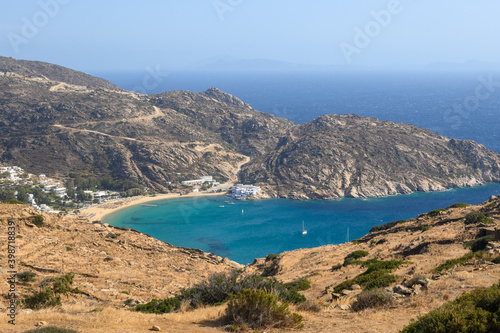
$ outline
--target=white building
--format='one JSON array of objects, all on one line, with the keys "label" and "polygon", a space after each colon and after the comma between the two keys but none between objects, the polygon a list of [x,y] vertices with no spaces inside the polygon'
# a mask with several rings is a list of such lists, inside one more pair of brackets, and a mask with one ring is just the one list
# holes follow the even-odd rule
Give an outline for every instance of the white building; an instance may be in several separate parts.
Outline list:
[{"label": "white building", "polygon": [[257,186],[239,184],[230,188],[231,191],[230,196],[235,199],[241,200],[245,200],[249,196],[253,196],[257,194],[257,193],[261,191],[261,188]]},{"label": "white building", "polygon": [[203,176],[198,179],[194,180],[190,180],[182,181],[181,184],[184,185],[196,185],[206,183],[215,183],[214,179],[213,181],[213,176]]}]

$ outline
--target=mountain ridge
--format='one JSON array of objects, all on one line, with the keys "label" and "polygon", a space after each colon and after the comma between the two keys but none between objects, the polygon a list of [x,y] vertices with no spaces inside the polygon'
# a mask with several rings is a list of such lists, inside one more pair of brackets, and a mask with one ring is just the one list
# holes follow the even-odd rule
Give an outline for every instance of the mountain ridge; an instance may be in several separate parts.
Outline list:
[{"label": "mountain ridge", "polygon": [[[107,87],[107,81],[80,76],[78,72],[55,65],[35,63],[0,57],[0,68],[17,68],[18,73],[4,70],[0,78],[0,163],[18,165],[33,173],[88,173],[121,179],[129,178],[160,193],[187,190],[180,185],[181,180],[197,178],[202,175],[212,175],[224,181],[240,176],[240,182],[259,184],[268,196],[297,199],[338,199],[344,197],[373,197],[478,185],[500,181],[500,155],[474,142],[451,139],[415,126],[350,115],[324,115],[303,125],[256,110],[236,97],[211,87],[206,92],[173,91],[152,95],[145,95]],[[249,157],[251,161],[240,168],[241,161]],[[72,84],[74,76],[82,85]],[[51,74],[56,67],[57,75]]]}]

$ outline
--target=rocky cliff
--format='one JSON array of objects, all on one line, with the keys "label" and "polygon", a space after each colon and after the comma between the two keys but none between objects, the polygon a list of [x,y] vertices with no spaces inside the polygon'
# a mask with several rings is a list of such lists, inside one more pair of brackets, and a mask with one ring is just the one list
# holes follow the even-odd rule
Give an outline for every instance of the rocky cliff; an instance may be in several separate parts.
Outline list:
[{"label": "rocky cliff", "polygon": [[324,115],[309,123],[294,127],[287,136],[282,138],[275,149],[262,156],[257,157],[243,167],[240,176],[243,182],[259,184],[267,188],[268,192],[278,197],[305,199],[336,199],[344,197],[375,197],[423,191],[435,191],[457,187],[474,186],[490,182],[500,182],[500,155],[475,142],[450,139],[424,129],[409,125],[350,115]]}]

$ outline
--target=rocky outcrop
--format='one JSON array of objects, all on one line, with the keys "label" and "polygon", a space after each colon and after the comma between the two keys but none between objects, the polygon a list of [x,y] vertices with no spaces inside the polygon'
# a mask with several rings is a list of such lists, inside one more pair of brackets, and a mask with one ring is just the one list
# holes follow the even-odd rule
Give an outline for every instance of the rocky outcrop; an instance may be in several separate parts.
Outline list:
[{"label": "rocky outcrop", "polygon": [[264,187],[268,193],[277,197],[300,199],[336,199],[346,197],[376,197],[417,192],[435,191],[458,187],[474,186],[490,182],[500,182],[500,155],[475,142],[450,139],[430,131],[413,126],[351,115],[325,115],[309,123],[294,128],[287,136],[282,138],[277,148],[245,165],[240,175],[244,183],[256,183]]}]

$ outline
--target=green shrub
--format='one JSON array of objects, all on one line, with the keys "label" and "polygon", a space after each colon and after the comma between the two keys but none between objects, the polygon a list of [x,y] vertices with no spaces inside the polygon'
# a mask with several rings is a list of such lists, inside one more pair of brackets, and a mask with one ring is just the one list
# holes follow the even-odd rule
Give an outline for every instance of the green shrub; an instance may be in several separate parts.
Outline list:
[{"label": "green shrub", "polygon": [[344,262],[343,265],[344,267],[352,264],[358,259],[362,258],[369,255],[370,254],[366,251],[360,250],[356,251],[355,251],[349,254],[344,258]]},{"label": "green shrub", "polygon": [[390,222],[383,225],[380,225],[372,227],[369,232],[371,233],[374,232],[387,230],[399,224],[405,223],[409,221],[405,220],[398,220],[396,221]]},{"label": "green shrub", "polygon": [[376,271],[366,274],[361,274],[352,279],[345,281],[334,287],[334,292],[339,293],[346,289],[350,289],[354,284],[358,284],[366,290],[387,287],[396,281],[397,276],[391,274],[386,270],[382,270],[380,271]]},{"label": "green shrub", "polygon": [[446,209],[457,208],[465,208],[469,206],[470,206],[470,204],[464,203],[457,203],[453,204],[447,207]]},{"label": "green shrub", "polygon": [[25,307],[34,310],[61,305],[60,296],[56,296],[53,290],[49,288],[45,288],[37,292],[35,292],[31,295],[26,296],[22,302]]},{"label": "green shrub", "polygon": [[357,312],[365,309],[372,308],[377,308],[390,305],[393,303],[393,299],[390,293],[386,292],[383,288],[379,288],[363,292],[357,296],[356,301],[352,305],[352,309]]},{"label": "green shrub", "polygon": [[[199,283],[190,288],[184,289],[175,298],[180,301],[188,302],[193,307],[198,307],[204,305],[218,305],[227,301],[230,294],[236,294],[241,293],[244,289],[261,290],[276,295],[280,301],[292,303],[296,304],[305,302],[306,298],[297,291],[309,289],[310,283],[308,280],[302,279],[286,284],[280,282],[274,278],[269,278],[257,275],[251,275],[243,276],[241,271],[236,270],[228,274],[220,273],[216,273],[212,275],[206,280]],[[163,301],[159,300],[155,300],[139,307],[139,309],[164,309],[169,304],[176,301],[168,299]],[[161,302],[167,302],[164,308]]]},{"label": "green shrub", "polygon": [[37,274],[30,271],[24,271],[24,272],[16,274],[18,281],[25,283],[32,282],[36,280],[34,278],[36,275]]},{"label": "green shrub", "polygon": [[494,235],[488,235],[465,243],[464,245],[466,248],[470,248],[473,252],[483,251],[485,249],[489,242],[494,240]]},{"label": "green shrub", "polygon": [[253,329],[266,328],[287,328],[302,327],[302,317],[297,314],[292,314],[288,308],[288,303],[278,303],[278,297],[263,290],[257,290],[245,289],[240,293],[230,296],[226,313],[226,318],[229,324],[235,324],[239,326],[247,325]]},{"label": "green shrub", "polygon": [[401,265],[407,263],[406,261],[398,260],[390,260],[386,261],[380,260],[374,258],[366,261],[362,263],[362,266],[368,268],[366,272],[362,273],[364,274],[368,274],[375,271],[382,270],[389,270],[389,271],[397,268]]},{"label": "green shrub", "polygon": [[44,327],[44,328],[30,330],[28,331],[23,332],[25,333],[78,333],[77,331],[69,329],[58,328],[53,326]]},{"label": "green shrub", "polygon": [[79,293],[79,290],[77,288],[73,289],[72,287],[74,274],[73,273],[69,273],[51,280],[45,280],[45,282],[52,281],[52,287],[47,287],[43,288],[38,292],[34,292],[33,294],[26,296],[22,302],[25,307],[35,310],[47,307],[51,307],[61,305],[60,294],[66,295],[69,293]]},{"label": "green shrub", "polygon": [[182,302],[179,297],[166,298],[168,299],[160,300],[154,299],[146,304],[137,305],[134,310],[139,312],[159,314],[168,313],[178,310],[181,306]]},{"label": "green shrub", "polygon": [[415,333],[466,332],[484,333],[489,332],[500,332],[500,322],[499,318],[500,310],[500,284],[496,284],[489,288],[482,288],[459,297],[453,301],[445,303],[444,305],[420,317],[402,330],[403,333]]},{"label": "green shrub", "polygon": [[284,285],[288,290],[303,291],[307,290],[311,288],[310,281],[309,281],[306,279],[298,279],[298,280],[288,283],[284,284]]},{"label": "green shrub", "polygon": [[481,223],[488,224],[493,222],[493,219],[486,217],[483,213],[479,212],[472,212],[468,214],[467,214],[465,218],[465,224],[472,224]]},{"label": "green shrub", "polygon": [[10,204],[20,204],[25,205],[25,203],[21,201],[17,200],[3,200],[5,201],[1,201],[1,203]]},{"label": "green shrub", "polygon": [[73,281],[74,277],[74,273],[69,273],[58,277],[54,279],[53,283],[53,287],[54,293],[67,295],[69,293],[79,293],[78,289],[76,288],[72,288]]},{"label": "green shrub", "polygon": [[44,225],[44,217],[40,215],[36,215],[31,217],[33,224],[34,224],[38,227],[43,227]]},{"label": "green shrub", "polygon": [[500,264],[500,257],[497,257],[493,259],[490,261],[496,264]]},{"label": "green shrub", "polygon": [[445,212],[448,210],[440,208],[442,209],[437,209],[432,211],[428,213],[427,214],[428,217],[433,217],[438,216],[441,212]]},{"label": "green shrub", "polygon": [[345,289],[350,289],[355,284],[362,286],[365,290],[369,290],[378,288],[387,287],[396,281],[397,275],[388,274],[394,269],[407,262],[398,260],[381,261],[377,259],[372,259],[365,261],[358,261],[353,263],[360,264],[368,269],[366,271],[352,279],[345,281],[334,287],[334,292],[339,293]]},{"label": "green shrub", "polygon": [[266,256],[265,260],[266,262],[268,261],[272,261],[276,259],[279,255],[280,254],[270,254]]},{"label": "green shrub", "polygon": [[336,264],[338,265],[333,265],[331,269],[332,272],[340,269],[343,267],[342,264]]},{"label": "green shrub", "polygon": [[459,264],[463,264],[475,258],[481,258],[484,256],[484,252],[479,251],[481,252],[475,252],[469,253],[461,257],[454,259],[450,259],[446,261],[446,262],[439,266],[434,269],[435,272],[439,272],[450,269],[456,265]]}]

